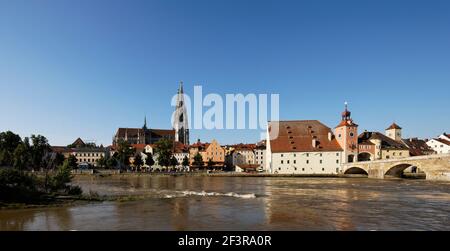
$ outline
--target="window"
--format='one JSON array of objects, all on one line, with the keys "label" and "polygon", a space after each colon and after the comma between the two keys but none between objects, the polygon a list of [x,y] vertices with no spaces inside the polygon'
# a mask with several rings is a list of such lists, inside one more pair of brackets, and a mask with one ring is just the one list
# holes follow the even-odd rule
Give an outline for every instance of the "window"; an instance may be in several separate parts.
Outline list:
[{"label": "window", "polygon": [[336,168],[336,173],[340,172],[339,171],[339,168]]},{"label": "window", "polygon": [[296,171],[297,169],[295,166],[294,170]]},{"label": "window", "polygon": [[320,164],[322,164],[322,160],[320,160]]},{"label": "window", "polygon": [[336,153],[336,156],[339,156],[339,153]]},{"label": "window", "polygon": [[278,170],[281,170],[281,167],[279,167]]},{"label": "window", "polygon": [[306,164],[309,164],[309,160],[306,160]]},{"label": "window", "polygon": [[296,164],[296,160],[293,160],[293,163]]},{"label": "window", "polygon": [[320,153],[320,157],[322,157],[322,153]]},{"label": "window", "polygon": [[302,171],[305,171],[305,168],[302,168]]},{"label": "window", "polygon": [[322,171],[324,171],[324,168],[322,168]]},{"label": "window", "polygon": [[395,154],[397,153],[393,152],[393,156],[397,155]]},{"label": "window", "polygon": [[283,154],[281,154],[281,157],[283,157]]},{"label": "window", "polygon": [[341,134],[338,134],[338,137],[341,138]]},{"label": "window", "polygon": [[306,153],[306,156],[309,157],[309,153]]},{"label": "window", "polygon": [[352,132],[350,132],[350,137],[353,137],[354,135],[354,133]]},{"label": "window", "polygon": [[402,152],[400,152],[399,154],[401,157],[402,153]]},{"label": "window", "polygon": [[281,160],[281,164],[283,164],[283,160]]},{"label": "window", "polygon": [[337,165],[339,162],[339,160],[336,160]]},{"label": "window", "polygon": [[287,160],[287,164],[291,163],[289,162],[291,161]]},{"label": "window", "polygon": [[296,157],[296,154],[294,154],[294,157]]}]

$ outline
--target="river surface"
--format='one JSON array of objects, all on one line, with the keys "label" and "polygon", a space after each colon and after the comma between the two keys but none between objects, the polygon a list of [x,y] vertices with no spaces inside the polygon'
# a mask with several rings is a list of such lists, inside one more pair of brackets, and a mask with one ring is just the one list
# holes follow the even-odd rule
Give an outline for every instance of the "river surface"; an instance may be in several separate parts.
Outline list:
[{"label": "river surface", "polygon": [[189,176],[176,177],[164,176],[94,177],[77,177],[75,183],[81,186],[86,194],[93,190],[101,195],[140,195],[145,199],[125,202],[97,202],[59,207],[34,209],[0,210],[0,230],[450,230],[450,183],[421,180],[379,180],[363,178],[324,178],[240,177],[211,177]]}]

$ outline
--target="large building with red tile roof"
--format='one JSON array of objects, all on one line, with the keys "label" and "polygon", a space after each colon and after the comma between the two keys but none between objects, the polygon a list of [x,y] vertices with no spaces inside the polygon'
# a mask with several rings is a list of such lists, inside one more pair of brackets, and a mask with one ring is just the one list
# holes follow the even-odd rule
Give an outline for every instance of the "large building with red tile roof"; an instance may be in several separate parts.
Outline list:
[{"label": "large building with red tile roof", "polygon": [[125,141],[131,144],[154,144],[160,140],[164,138],[174,141],[175,139],[175,130],[171,129],[165,130],[167,129],[153,129],[147,128],[146,118],[144,124],[143,128],[118,128],[113,138],[113,145],[117,145],[121,141]]},{"label": "large building with red tile roof", "polygon": [[[340,166],[342,159],[343,150],[330,128],[326,126],[317,120],[297,120],[295,121],[270,121],[268,127],[267,153],[266,170],[272,173],[289,174],[335,174],[340,172]],[[277,135],[273,135],[273,131],[277,131]]]}]

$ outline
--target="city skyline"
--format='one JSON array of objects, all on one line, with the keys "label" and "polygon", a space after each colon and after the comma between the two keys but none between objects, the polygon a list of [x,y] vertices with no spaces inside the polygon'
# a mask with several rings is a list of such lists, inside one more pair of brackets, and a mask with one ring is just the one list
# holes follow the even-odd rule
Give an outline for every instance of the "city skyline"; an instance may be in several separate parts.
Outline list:
[{"label": "city skyline", "polygon": [[[32,1],[26,4],[22,1],[0,1],[0,38],[0,86],[2,91],[0,131],[12,130],[23,137],[32,134],[44,134],[52,145],[68,145],[77,137],[96,140],[97,144],[109,145],[117,127],[142,127],[145,115],[149,128],[171,128],[170,117],[175,109],[170,103],[181,79],[184,83],[186,94],[193,95],[193,85],[202,85],[205,94],[280,94],[280,120],[296,120],[317,119],[332,128],[339,123],[344,101],[348,101],[353,118],[361,130],[382,131],[394,121],[403,127],[404,137],[432,138],[448,130],[450,118],[444,115],[450,104],[448,97],[450,77],[450,18],[447,14],[450,6],[447,1],[437,1],[431,4],[424,1],[395,2],[387,1],[370,2],[344,1],[338,3],[286,2],[283,6],[271,1],[249,2],[201,1],[183,2],[161,1],[138,1],[125,5],[118,1]],[[259,130],[190,130],[191,142],[216,139],[222,144],[259,141]]]}]

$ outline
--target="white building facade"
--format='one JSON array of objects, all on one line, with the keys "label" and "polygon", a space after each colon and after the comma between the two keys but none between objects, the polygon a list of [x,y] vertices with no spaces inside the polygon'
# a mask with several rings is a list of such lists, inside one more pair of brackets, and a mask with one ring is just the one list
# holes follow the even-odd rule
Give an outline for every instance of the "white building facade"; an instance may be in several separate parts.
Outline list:
[{"label": "white building facade", "polygon": [[426,142],[427,145],[435,151],[435,153],[440,154],[445,154],[450,153],[450,141],[447,140],[442,138],[434,138],[436,139],[432,139]]},{"label": "white building facade", "polygon": [[241,164],[255,164],[255,154],[252,149],[235,149],[232,154],[232,165],[235,166]]},{"label": "white building facade", "polygon": [[[266,158],[265,168],[268,172],[276,174],[336,174],[341,173],[341,165],[343,158],[343,150],[329,128],[317,120],[299,120],[297,121],[273,121],[269,122],[267,135]],[[276,126],[279,130],[273,130],[279,135],[271,135],[271,129]]]},{"label": "white building facade", "polygon": [[266,146],[257,146],[254,151],[255,153],[255,164],[257,164],[261,166],[266,172],[269,170],[266,170]]}]

